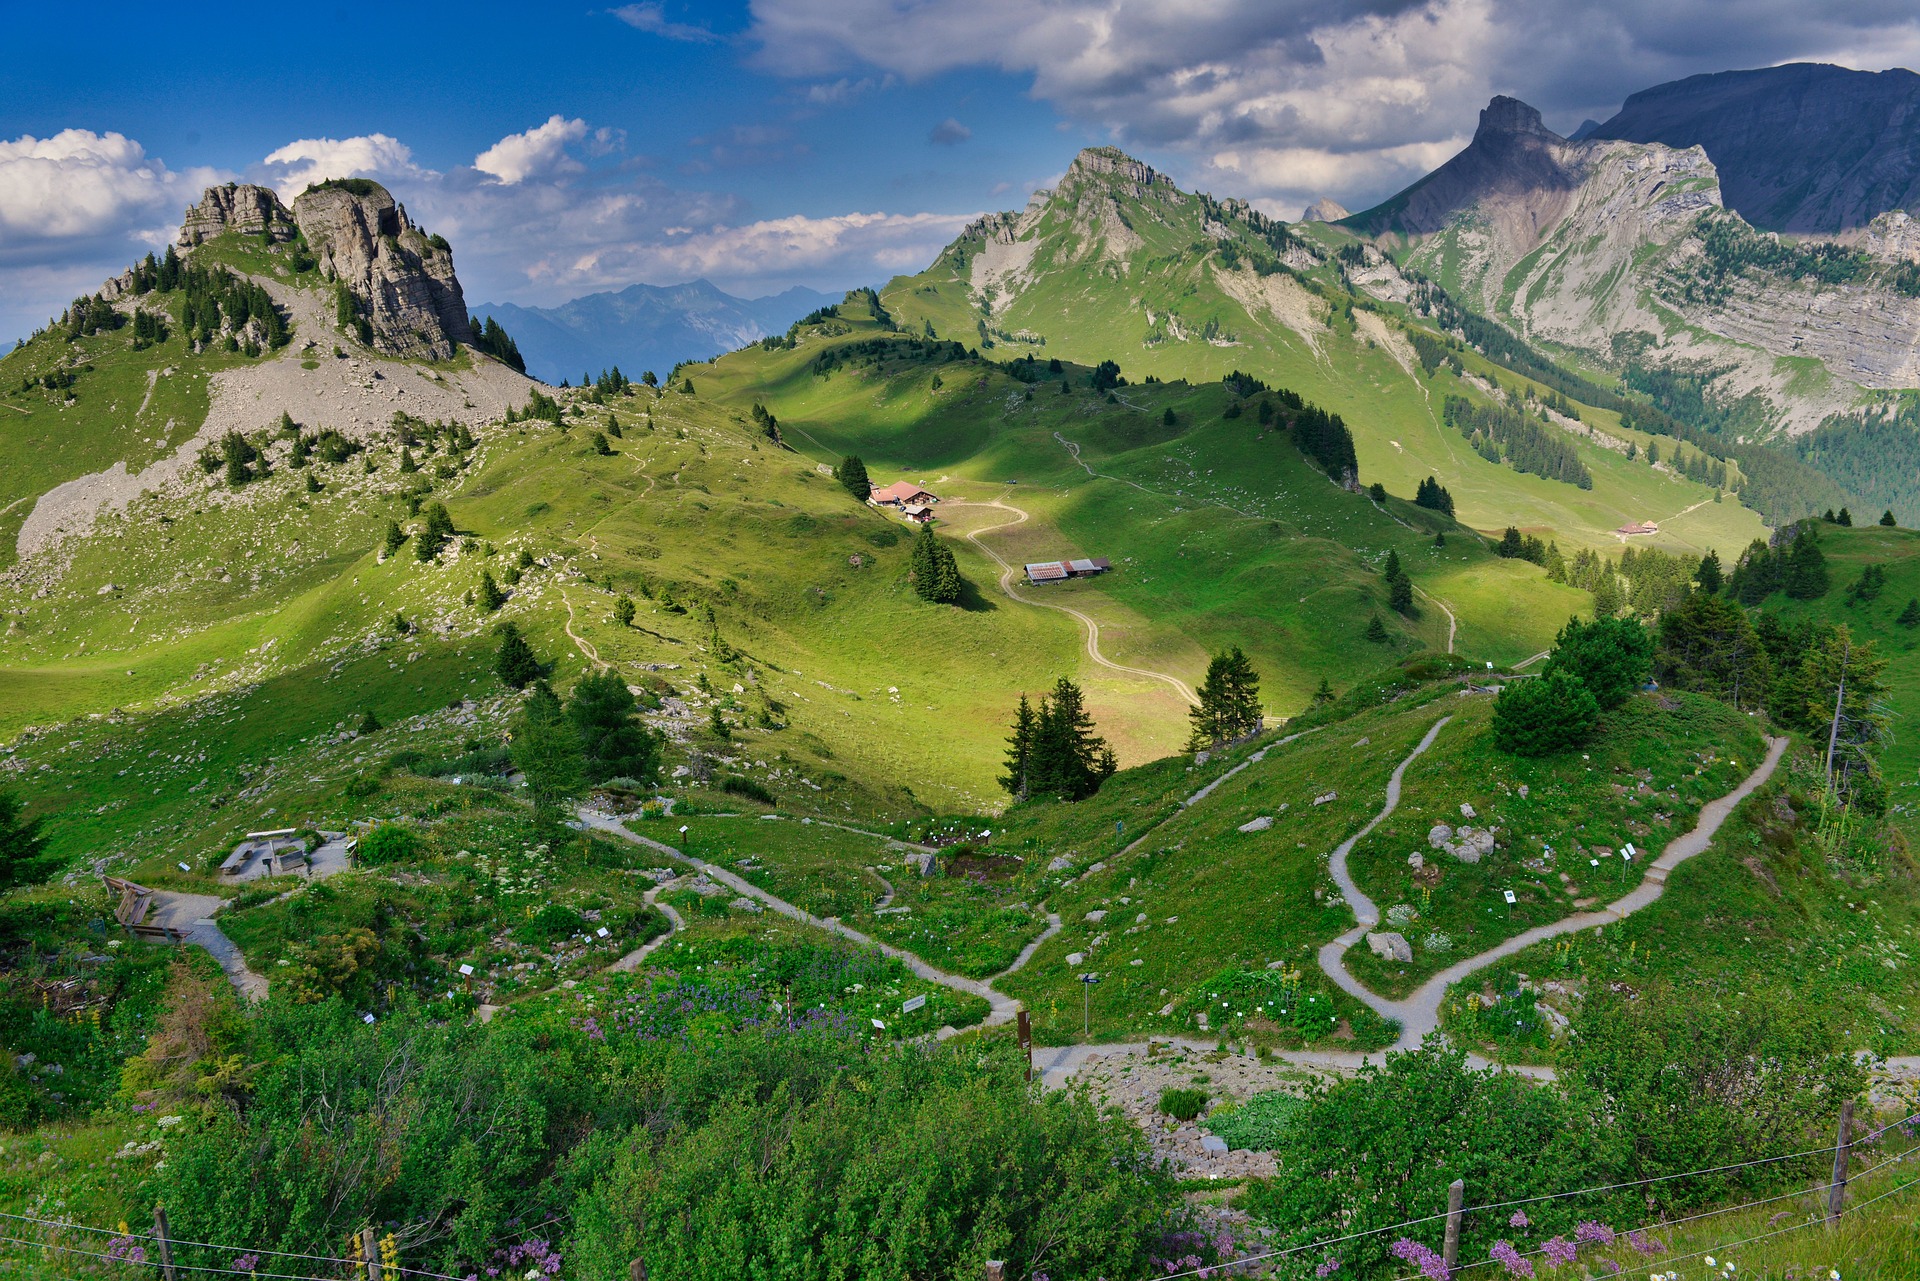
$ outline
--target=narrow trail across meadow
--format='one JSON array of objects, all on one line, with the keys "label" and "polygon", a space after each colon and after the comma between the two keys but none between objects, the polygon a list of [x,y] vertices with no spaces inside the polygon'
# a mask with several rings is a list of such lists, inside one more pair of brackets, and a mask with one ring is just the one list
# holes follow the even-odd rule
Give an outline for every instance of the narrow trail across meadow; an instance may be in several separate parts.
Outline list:
[{"label": "narrow trail across meadow", "polygon": [[981,539],[980,535],[1016,526],[1029,520],[1029,513],[1000,499],[986,501],[948,501],[948,506],[992,507],[1013,513],[1012,519],[965,533],[965,537],[1002,568],[998,584],[1003,595],[1019,603],[1067,613],[1087,628],[1086,650],[1093,663],[1107,669],[1163,682],[1171,686],[1191,705],[1198,705],[1199,699],[1192,687],[1178,677],[1163,672],[1117,663],[1107,658],[1100,650],[1100,624],[1088,614],[1066,605],[1037,600],[1019,593],[1012,587],[1019,570]]},{"label": "narrow trail across meadow", "polygon": [[[1371,1053],[1321,1050],[1279,1051],[1280,1058],[1304,1067],[1348,1072],[1382,1060],[1387,1052],[1412,1049],[1438,1027],[1440,1005],[1448,988],[1471,974],[1536,943],[1562,935],[1617,922],[1657,901],[1673,868],[1707,849],[1720,826],[1739,804],[1770,777],[1785,753],[1787,739],[1771,738],[1766,759],[1731,792],[1704,805],[1694,829],[1673,840],[1649,868],[1640,886],[1606,907],[1527,930],[1436,974],[1398,1002],[1372,992],[1346,972],[1343,954],[1379,922],[1379,908],[1356,885],[1345,861],[1356,844],[1397,809],[1407,768],[1432,746],[1452,717],[1442,715],[1389,777],[1383,808],[1330,854],[1330,871],[1356,916],[1357,925],[1320,949],[1317,960],[1329,979],[1384,1017],[1398,1021],[1403,1031],[1389,1051]],[[1059,913],[1048,912],[1046,930],[1026,945],[1008,968],[982,981],[948,973],[905,951],[880,942],[832,918],[819,918],[721,868],[629,830],[618,818],[583,810],[579,816],[587,825],[657,851],[789,917],[901,960],[919,977],[986,1000],[991,1010],[981,1026],[1001,1025],[1014,1019],[1020,1003],[992,987],[995,981],[1024,967],[1040,947],[1063,928]],[[1147,1055],[1152,1045],[1173,1043],[1199,1053],[1213,1050],[1218,1043],[1160,1036],[1150,1041],[1035,1047],[1034,1064],[1045,1085],[1058,1088],[1092,1057]],[[1224,780],[1265,758],[1266,752],[1302,735],[1296,734],[1272,743],[1183,801],[1180,812],[1205,801]],[[669,912],[674,928],[616,964],[630,969],[684,926]],[[1507,1065],[1507,1071],[1552,1080],[1553,1069],[1534,1065]],[[1480,1056],[1468,1055],[1470,1066],[1494,1066]]]}]

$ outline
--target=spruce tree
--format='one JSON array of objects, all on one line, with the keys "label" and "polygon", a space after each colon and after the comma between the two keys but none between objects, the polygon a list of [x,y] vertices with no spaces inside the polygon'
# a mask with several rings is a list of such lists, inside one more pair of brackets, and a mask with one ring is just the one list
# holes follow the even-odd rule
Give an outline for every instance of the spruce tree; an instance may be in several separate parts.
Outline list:
[{"label": "spruce tree", "polygon": [[617,624],[624,628],[632,625],[636,614],[636,607],[630,596],[623,594],[615,601],[614,612],[614,617]]},{"label": "spruce tree", "polygon": [[1402,572],[1389,581],[1389,604],[1396,612],[1410,616],[1414,611],[1414,595],[1412,579]]},{"label": "spruce tree", "polygon": [[602,456],[611,456],[615,452],[612,448],[606,435],[602,432],[595,432],[590,440],[596,454]]},{"label": "spruce tree", "polygon": [[1724,586],[1724,573],[1716,551],[1710,549],[1703,557],[1695,573],[1695,580],[1701,592],[1711,594],[1718,594]]},{"label": "spruce tree", "polygon": [[1496,549],[1498,555],[1504,558],[1521,558],[1524,550],[1524,539],[1516,527],[1507,526]]},{"label": "spruce tree", "polygon": [[1882,526],[1889,527],[1896,527],[1897,523],[1893,514],[1889,508],[1883,514],[1878,523]]},{"label": "spruce tree", "polygon": [[1909,628],[1920,626],[1920,599],[1910,598],[1909,603],[1895,621],[1897,625]]},{"label": "spruce tree", "polygon": [[1844,527],[1852,527],[1853,521],[1849,509],[1843,506],[1838,512],[1836,523]]},{"label": "spruce tree", "polygon": [[1114,768],[1114,760],[1105,740],[1093,733],[1093,721],[1085,709],[1083,693],[1075,683],[1064,677],[1057,682],[1050,698],[1043,698],[1036,714],[1029,768],[1030,793],[1072,801],[1092,795]]},{"label": "spruce tree", "polygon": [[528,643],[513,623],[507,622],[500,627],[501,643],[494,666],[495,673],[510,689],[521,690],[541,676],[542,666]]},{"label": "spruce tree", "polygon": [[1802,524],[1787,553],[1783,585],[1789,597],[1801,600],[1815,599],[1825,594],[1830,588],[1830,573],[1824,556],[1810,525]]},{"label": "spruce tree", "polygon": [[1389,634],[1379,616],[1375,615],[1371,619],[1369,624],[1364,634],[1368,642],[1383,643],[1389,640]]},{"label": "spruce tree", "polygon": [[869,498],[873,487],[863,461],[858,456],[850,455],[844,458],[835,472],[835,476],[847,491],[858,500],[864,502]]},{"label": "spruce tree", "polygon": [[1336,696],[1327,678],[1323,677],[1317,689],[1312,697],[1313,704],[1317,706],[1323,706],[1334,701]]},{"label": "spruce tree", "polygon": [[615,671],[607,670],[588,675],[575,686],[565,709],[581,740],[586,778],[595,784],[618,776],[644,782],[652,780],[658,771],[659,737],[635,719],[636,700],[624,681]]},{"label": "spruce tree", "polygon": [[452,538],[455,532],[455,527],[443,503],[435,502],[425,507],[425,523],[416,540],[416,556],[421,563],[431,562]]},{"label": "spruce tree", "polygon": [[1199,704],[1189,712],[1193,727],[1189,744],[1190,750],[1201,750],[1242,737],[1258,730],[1261,724],[1261,711],[1258,692],[1259,678],[1239,646],[1212,657],[1206,676],[1198,690]]},{"label": "spruce tree", "polygon": [[364,714],[357,730],[358,735],[368,735],[379,732],[383,727],[372,710],[368,710]]},{"label": "spruce tree", "polygon": [[1006,771],[998,780],[1000,786],[1017,799],[1024,800],[1029,796],[1029,776],[1036,732],[1037,720],[1029,700],[1022,693],[1017,710],[1012,735],[1005,740],[1008,749],[1005,757]]},{"label": "spruce tree", "polygon": [[1543,756],[1578,743],[1594,730],[1599,718],[1599,705],[1579,678],[1566,671],[1552,671],[1537,678],[1510,682],[1495,703],[1492,727],[1496,746],[1503,751],[1527,757]]},{"label": "spruce tree", "polygon": [[512,761],[524,778],[534,807],[536,826],[550,829],[558,826],[565,801],[580,794],[585,780],[585,763],[579,734],[568,720],[558,698],[544,681],[535,681],[533,692],[512,725]]},{"label": "spruce tree", "polygon": [[507,598],[493,578],[490,571],[483,569],[477,589],[477,603],[483,612],[490,613],[497,611],[505,602]]},{"label": "spruce tree", "polygon": [[383,550],[386,557],[392,557],[405,540],[405,535],[397,521],[390,520],[387,524],[383,539]]}]

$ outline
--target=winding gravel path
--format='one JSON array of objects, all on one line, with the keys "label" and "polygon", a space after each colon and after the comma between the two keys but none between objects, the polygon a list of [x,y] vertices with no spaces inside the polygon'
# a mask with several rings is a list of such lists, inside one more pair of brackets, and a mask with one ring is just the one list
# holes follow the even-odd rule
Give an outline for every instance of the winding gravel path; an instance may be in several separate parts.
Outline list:
[{"label": "winding gravel path", "polygon": [[1093,663],[1108,669],[1163,682],[1173,687],[1190,705],[1198,706],[1199,699],[1192,687],[1177,677],[1164,672],[1120,664],[1106,658],[1099,648],[1100,624],[1087,613],[1062,604],[1037,600],[1020,594],[1012,587],[1019,570],[980,539],[980,535],[1012,527],[1029,520],[1029,513],[1002,500],[982,501],[951,500],[948,505],[953,507],[968,506],[994,507],[1014,513],[1013,519],[965,533],[965,537],[1002,568],[998,584],[1003,594],[1016,602],[1066,613],[1076,619],[1087,628],[1086,650]]},{"label": "winding gravel path", "polygon": [[1659,900],[1672,869],[1709,848],[1712,837],[1737,806],[1772,775],[1789,744],[1786,738],[1768,738],[1768,752],[1763,762],[1732,791],[1703,805],[1694,828],[1670,842],[1633,891],[1604,907],[1531,928],[1432,976],[1406,997],[1395,1002],[1374,993],[1349,974],[1344,965],[1344,953],[1379,922],[1379,908],[1354,884],[1345,861],[1354,845],[1392,812],[1399,802],[1401,777],[1413,760],[1428,749],[1449,718],[1443,716],[1398,767],[1389,782],[1387,804],[1366,826],[1336,849],[1330,860],[1331,870],[1356,917],[1357,925],[1318,950],[1319,966],[1334,983],[1384,1017],[1399,1021],[1402,1031],[1394,1049],[1416,1049],[1424,1037],[1438,1027],[1440,1007],[1448,988],[1471,974],[1539,942],[1617,922]]}]

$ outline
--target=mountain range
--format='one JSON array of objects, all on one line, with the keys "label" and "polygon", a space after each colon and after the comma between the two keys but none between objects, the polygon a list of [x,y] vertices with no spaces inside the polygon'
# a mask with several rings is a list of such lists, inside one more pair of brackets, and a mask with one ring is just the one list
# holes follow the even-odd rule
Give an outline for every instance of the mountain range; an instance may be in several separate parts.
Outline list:
[{"label": "mountain range", "polygon": [[786,329],[793,322],[841,297],[798,286],[774,295],[753,299],[737,298],[702,279],[670,286],[635,284],[620,290],[582,296],[552,308],[483,302],[472,310],[483,319],[493,318],[514,336],[530,374],[553,384],[618,367],[634,377],[651,368],[663,376],[681,361],[702,360]]}]

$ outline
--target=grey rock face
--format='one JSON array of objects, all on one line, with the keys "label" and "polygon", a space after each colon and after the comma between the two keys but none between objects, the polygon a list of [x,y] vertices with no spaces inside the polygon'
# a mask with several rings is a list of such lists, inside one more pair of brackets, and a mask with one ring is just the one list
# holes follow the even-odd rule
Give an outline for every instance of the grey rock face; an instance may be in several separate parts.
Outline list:
[{"label": "grey rock face", "polygon": [[191,248],[227,230],[256,235],[266,232],[277,242],[291,241],[296,233],[293,217],[272,189],[250,184],[229,184],[206,189],[199,202],[187,210],[178,239],[180,247]]},{"label": "grey rock face", "polygon": [[293,215],[325,277],[346,284],[372,326],[375,347],[391,354],[413,358],[448,359],[457,344],[471,341],[464,296],[454,272],[451,251],[427,237],[386,190],[371,182],[354,188],[328,187],[312,188],[294,200]]}]

